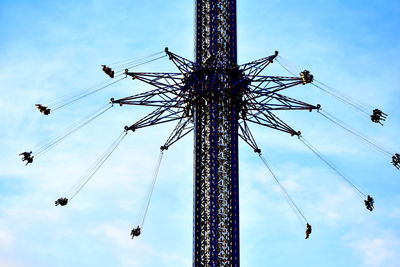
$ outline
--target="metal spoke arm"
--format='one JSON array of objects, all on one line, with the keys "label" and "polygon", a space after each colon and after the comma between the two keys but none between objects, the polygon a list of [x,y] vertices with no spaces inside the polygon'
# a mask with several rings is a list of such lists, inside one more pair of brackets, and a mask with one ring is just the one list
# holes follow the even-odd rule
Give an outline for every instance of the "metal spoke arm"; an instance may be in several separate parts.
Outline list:
[{"label": "metal spoke arm", "polygon": [[167,55],[169,58],[182,74],[193,72],[195,68],[195,64],[191,61],[178,55],[173,53],[168,50],[168,48],[165,48],[165,51]]},{"label": "metal spoke arm", "polygon": [[275,54],[270,56],[266,57],[253,61],[240,65],[240,69],[248,75],[246,76],[256,76],[260,73],[271,63],[273,63],[273,60],[278,56],[279,52],[275,50]]},{"label": "metal spoke arm", "polygon": [[300,77],[291,77],[271,76],[257,76],[253,77],[250,77],[251,83],[249,87],[250,92],[261,93],[266,93],[264,94],[276,92],[292,87],[299,85],[303,83]]},{"label": "metal spoke arm", "polygon": [[187,118],[181,118],[171,134],[165,143],[160,149],[162,150],[166,150],[172,145],[181,139],[192,131],[193,131],[194,127],[193,123]]},{"label": "metal spoke arm", "polygon": [[259,111],[255,113],[254,111],[249,111],[246,116],[246,120],[253,123],[268,127],[273,129],[282,131],[291,134],[292,136],[297,135],[298,137],[301,133],[300,131],[296,131],[276,116],[271,112],[267,110],[263,111]]},{"label": "metal spoke arm", "polygon": [[172,108],[174,107],[178,107],[182,106],[184,102],[178,94],[183,92],[176,92],[170,88],[166,88],[160,89],[158,88],[153,90],[127,97],[115,100],[113,97],[111,100],[111,104],[129,105],[153,106],[166,107]]},{"label": "metal spoke arm", "polygon": [[127,105],[146,106],[160,107],[169,108],[179,108],[184,103],[183,101],[179,102],[168,100],[136,100],[126,101],[122,100],[118,102],[121,105]]},{"label": "metal spoke arm", "polygon": [[253,148],[254,152],[259,153],[261,152],[248,126],[246,121],[244,120],[242,120],[239,125],[239,130],[238,134],[241,138],[244,141],[251,147]]},{"label": "metal spoke arm", "polygon": [[318,110],[321,108],[321,104],[313,105],[276,93],[271,94],[266,94],[268,95],[260,94],[257,96],[253,97],[251,101],[247,101],[248,105],[247,110],[256,110],[260,111],[271,110],[307,110],[311,111],[314,110]]},{"label": "metal spoke arm", "polygon": [[183,77],[181,73],[154,73],[136,72],[132,72],[126,71],[125,74],[132,77],[132,79],[136,79],[161,89],[168,87],[172,90],[174,90],[179,91],[182,87],[184,85],[183,81]]},{"label": "metal spoke arm", "polygon": [[146,116],[130,126],[125,126],[126,131],[130,130],[135,131],[136,129],[143,128],[168,122],[178,120],[182,118],[183,116],[183,109],[175,110],[173,110],[169,108],[160,107],[155,110],[147,115]]}]

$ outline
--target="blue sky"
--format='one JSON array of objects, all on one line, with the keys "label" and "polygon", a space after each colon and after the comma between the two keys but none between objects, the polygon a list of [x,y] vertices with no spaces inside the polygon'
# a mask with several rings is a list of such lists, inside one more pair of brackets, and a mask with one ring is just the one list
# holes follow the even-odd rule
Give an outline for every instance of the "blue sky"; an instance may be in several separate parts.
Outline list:
[{"label": "blue sky", "polygon": [[[160,126],[130,133],[112,156],[82,191],[65,207],[54,207],[54,200],[66,193],[122,130],[149,110],[130,106],[116,107],[26,167],[18,157],[19,152],[31,149],[68,125],[108,102],[109,97],[122,97],[148,89],[146,85],[129,79],[46,117],[36,111],[33,105],[72,92],[77,92],[106,79],[99,65],[161,51],[167,46],[173,51],[189,59],[193,59],[193,1],[102,1],[4,1],[0,2],[0,117],[1,123],[0,146],[0,266],[190,266],[192,257],[192,137],[187,137],[169,149],[165,154],[147,219],[140,238],[131,241],[129,231],[135,224],[160,148],[174,125]],[[310,240],[304,240],[304,230],[257,156],[244,143],[240,145],[240,186],[241,266],[293,266],[316,267],[324,266],[395,267],[400,263],[400,173],[384,158],[360,141],[314,112],[300,112],[278,113],[290,126],[299,131],[365,192],[375,196],[376,210],[370,214],[361,201],[295,137],[253,125],[252,130],[264,154],[280,179],[313,226],[313,232]],[[397,134],[400,130],[400,74],[399,20],[400,6],[399,1],[330,1],[276,1],[238,0],[238,56],[241,63],[272,54],[276,49],[297,70],[309,69],[317,79],[371,106],[380,108],[390,115],[384,127],[373,123],[353,109],[311,86],[301,86],[288,90],[285,94],[313,104],[320,103],[323,108],[395,152],[400,151]],[[142,67],[143,71],[174,71],[172,64],[166,59]],[[275,62],[264,74],[269,75],[289,75]]]}]

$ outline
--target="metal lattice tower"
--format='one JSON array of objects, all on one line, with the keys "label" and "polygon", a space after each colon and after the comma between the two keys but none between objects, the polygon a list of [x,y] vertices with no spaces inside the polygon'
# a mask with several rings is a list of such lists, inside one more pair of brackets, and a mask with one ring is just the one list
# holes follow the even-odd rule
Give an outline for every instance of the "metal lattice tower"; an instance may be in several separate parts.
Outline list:
[{"label": "metal lattice tower", "polygon": [[239,72],[237,66],[236,24],[236,1],[218,1],[204,0],[196,2],[196,60],[199,70],[196,79],[201,82],[195,88],[197,92],[196,100],[194,104],[195,134],[194,211],[194,266],[201,266],[235,266],[239,265],[239,199],[238,176],[238,111],[240,107],[241,87],[235,86],[239,81]]}]

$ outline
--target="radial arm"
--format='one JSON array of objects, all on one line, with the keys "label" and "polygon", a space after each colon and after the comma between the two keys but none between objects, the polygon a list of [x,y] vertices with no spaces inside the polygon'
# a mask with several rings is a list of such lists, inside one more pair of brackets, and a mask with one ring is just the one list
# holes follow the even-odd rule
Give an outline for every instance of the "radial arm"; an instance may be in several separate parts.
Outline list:
[{"label": "radial arm", "polygon": [[259,152],[261,151],[258,146],[250,130],[246,121],[244,120],[242,120],[239,125],[239,133],[238,133],[242,140],[246,142],[249,146],[253,148],[254,152]]},{"label": "radial arm", "polygon": [[315,110],[319,110],[321,106],[319,104],[313,105],[276,93],[270,94],[254,94],[255,96],[251,98],[252,99],[247,101],[248,105],[247,105],[249,110],[257,110],[261,111],[270,110],[308,110],[310,111]]},{"label": "radial arm", "polygon": [[164,123],[181,119],[183,115],[183,110],[173,110],[169,108],[160,107],[155,110],[147,115],[146,116],[130,126],[126,126],[125,130],[131,130],[133,131],[137,129],[147,127]]},{"label": "radial arm", "polygon": [[131,76],[133,80],[134,79],[139,80],[143,82],[151,85],[158,88],[164,88],[168,87],[173,91],[179,91],[183,85],[183,75],[179,73],[156,73],[134,72],[128,72],[127,70],[126,75]]},{"label": "radial arm", "polygon": [[188,119],[182,117],[165,143],[161,148],[162,150],[166,150],[172,145],[188,134],[192,131],[193,131],[194,127],[193,123]]},{"label": "radial arm", "polygon": [[111,101],[113,104],[128,105],[154,106],[163,107],[173,108],[177,108],[181,106],[184,102],[181,98],[177,93],[181,93],[179,92],[172,91],[167,87],[161,89],[159,88],[142,93],[127,97],[116,100],[112,98]]},{"label": "radial arm", "polygon": [[178,55],[171,52],[166,47],[165,51],[169,58],[179,70],[182,74],[186,74],[194,71],[195,68],[195,64],[191,61]]},{"label": "radial arm", "polygon": [[250,110],[247,115],[246,120],[250,122],[254,123],[274,129],[289,133],[293,136],[294,135],[298,135],[302,134],[298,131],[296,131],[268,110],[259,111],[255,112]]},{"label": "radial arm", "polygon": [[273,63],[273,61],[277,56],[279,52],[277,51],[275,51],[274,55],[273,55],[266,57],[253,61],[240,65],[240,67],[247,75],[248,76],[256,76],[262,72],[270,63]]}]

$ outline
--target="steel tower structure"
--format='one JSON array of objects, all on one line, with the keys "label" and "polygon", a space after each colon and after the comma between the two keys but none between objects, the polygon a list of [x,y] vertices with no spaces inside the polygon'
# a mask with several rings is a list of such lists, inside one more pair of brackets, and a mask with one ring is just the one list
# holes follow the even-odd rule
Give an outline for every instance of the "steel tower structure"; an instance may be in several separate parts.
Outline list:
[{"label": "steel tower structure", "polygon": [[259,74],[279,55],[277,51],[272,55],[241,65],[237,63],[236,0],[196,0],[195,62],[191,61],[171,52],[166,48],[165,53],[178,69],[179,73],[155,73],[131,72],[126,68],[125,74],[155,87],[153,90],[120,99],[111,99],[112,104],[129,105],[154,106],[155,110],[135,123],[124,128],[128,131],[172,121],[177,121],[177,125],[161,150],[166,150],[174,143],[190,132],[194,131],[194,217],[193,266],[239,266],[239,207],[238,142],[239,136],[253,148],[255,152],[261,153],[250,131],[247,122],[251,122],[295,135],[301,135],[273,114],[273,110],[308,110],[319,109],[319,105],[312,105],[281,95],[279,91],[294,86],[312,82],[313,76],[307,71],[302,72],[299,77],[264,76]]},{"label": "steel tower structure", "polygon": [[197,79],[202,82],[197,87],[198,95],[194,105],[194,119],[195,125],[194,140],[195,146],[194,179],[194,266],[219,265],[239,266],[239,196],[238,173],[238,111],[240,107],[240,73],[237,67],[236,12],[236,1],[218,1],[204,0],[196,2],[196,64],[200,71]]},{"label": "steel tower structure", "polygon": [[[302,137],[300,131],[296,131],[276,116],[275,110],[319,110],[321,105],[313,105],[282,95],[280,91],[295,86],[313,82],[313,76],[306,70],[300,73],[298,77],[266,76],[261,72],[279,56],[277,51],[272,55],[238,66],[237,58],[236,0],[196,0],[195,60],[191,61],[171,52],[165,47],[165,55],[160,57],[161,52],[145,57],[146,62],[131,60],[119,65],[120,69],[115,71],[103,64],[101,69],[111,78],[125,76],[102,86],[73,96],[63,101],[56,101],[52,109],[41,104],[35,105],[42,114],[47,115],[54,111],[107,87],[129,76],[154,87],[150,90],[120,99],[111,99],[111,105],[106,105],[80,122],[73,124],[66,134],[57,136],[48,143],[40,146],[33,156],[32,152],[24,152],[20,154],[28,164],[60,142],[66,137],[104,113],[115,104],[124,105],[151,106],[156,109],[128,127],[82,177],[82,182],[71,194],[69,198],[59,198],[54,205],[65,206],[85,185],[102,165],[130,131],[174,121],[178,123],[167,140],[160,148],[161,153],[156,167],[140,225],[131,232],[132,238],[140,235],[164,151],[187,134],[194,131],[194,156],[193,207],[194,211],[193,248],[193,266],[240,266],[239,239],[239,185],[238,138],[243,139],[260,157],[293,206],[303,218],[307,228],[306,240],[311,232],[311,226],[276,177],[264,158],[251,133],[248,122],[264,126],[296,136],[325,163],[354,189],[359,196],[368,198],[364,202],[368,210],[373,211],[373,198],[364,194]],[[180,71],[175,73],[133,72],[123,67],[129,66],[136,67],[167,56]],[[343,125],[340,120],[320,111],[323,116],[355,135],[384,154],[392,154],[367,138]],[[373,122],[382,124],[387,115],[377,108],[370,117]],[[345,98],[332,94],[361,111],[368,114],[361,105],[352,103]],[[392,164],[400,170],[400,154],[396,153],[392,157]]]}]

